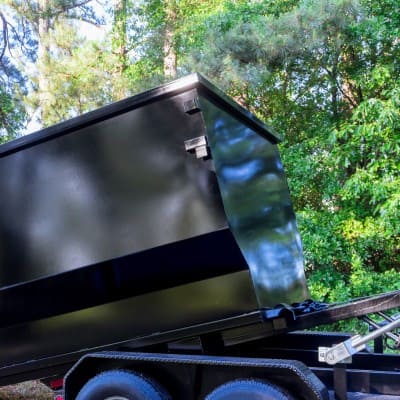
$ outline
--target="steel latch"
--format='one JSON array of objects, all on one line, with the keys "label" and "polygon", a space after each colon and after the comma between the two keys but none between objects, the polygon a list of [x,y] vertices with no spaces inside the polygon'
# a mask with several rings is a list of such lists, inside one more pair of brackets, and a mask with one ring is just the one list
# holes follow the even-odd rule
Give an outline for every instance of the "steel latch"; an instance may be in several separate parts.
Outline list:
[{"label": "steel latch", "polygon": [[196,157],[196,158],[200,159],[201,158],[209,158],[209,149],[207,140],[206,136],[203,135],[192,139],[187,140],[184,142],[185,148],[186,151],[190,153],[194,153]]}]

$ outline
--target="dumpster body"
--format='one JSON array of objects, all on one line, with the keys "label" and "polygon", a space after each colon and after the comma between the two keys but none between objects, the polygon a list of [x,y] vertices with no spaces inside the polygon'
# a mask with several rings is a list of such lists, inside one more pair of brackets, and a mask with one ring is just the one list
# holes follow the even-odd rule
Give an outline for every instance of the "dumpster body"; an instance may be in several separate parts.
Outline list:
[{"label": "dumpster body", "polygon": [[[290,303],[304,300],[307,296],[298,234],[285,177],[276,144],[278,139],[266,126],[235,104],[201,76],[196,74],[0,146],[1,193],[0,222],[1,245],[0,262],[0,367],[69,353],[228,317],[283,302]],[[205,154],[199,156],[198,151],[203,147]]]}]

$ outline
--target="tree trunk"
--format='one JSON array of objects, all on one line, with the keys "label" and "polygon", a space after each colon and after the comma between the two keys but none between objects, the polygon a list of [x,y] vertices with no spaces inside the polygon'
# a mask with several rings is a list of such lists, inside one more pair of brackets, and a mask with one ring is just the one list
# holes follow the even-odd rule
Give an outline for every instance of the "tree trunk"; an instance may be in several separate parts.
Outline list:
[{"label": "tree trunk", "polygon": [[[342,85],[340,89],[343,96],[343,100],[347,103],[350,110],[355,108],[362,102],[363,98],[361,87],[355,83],[355,81],[347,74],[343,74],[342,79]],[[346,52],[343,57],[344,63],[350,66],[358,64],[358,56],[355,50],[352,46],[349,46]]]},{"label": "tree trunk", "polygon": [[339,122],[338,97],[339,93],[338,86],[338,71],[339,53],[335,58],[335,59],[333,63],[331,74],[330,76],[331,80],[331,102],[332,108],[331,106],[333,118],[338,127]]},{"label": "tree trunk", "polygon": [[46,125],[46,119],[47,111],[50,101],[49,79],[46,71],[46,67],[50,58],[50,46],[48,41],[49,31],[50,30],[49,7],[48,0],[39,0],[38,5],[39,5],[38,28],[38,62],[39,66],[38,71],[38,89],[39,113],[39,119],[41,124]]},{"label": "tree trunk", "polygon": [[164,38],[164,76],[168,78],[175,78],[177,75],[177,57],[175,45],[174,40],[174,36],[177,20],[176,5],[174,0],[169,0],[166,4],[166,16]]},{"label": "tree trunk", "polygon": [[114,71],[114,82],[113,99],[118,100],[126,97],[127,93],[126,88],[123,82],[123,77],[128,65],[127,54],[127,0],[114,0],[114,15],[113,30],[112,49],[113,53],[116,57],[116,63]]}]

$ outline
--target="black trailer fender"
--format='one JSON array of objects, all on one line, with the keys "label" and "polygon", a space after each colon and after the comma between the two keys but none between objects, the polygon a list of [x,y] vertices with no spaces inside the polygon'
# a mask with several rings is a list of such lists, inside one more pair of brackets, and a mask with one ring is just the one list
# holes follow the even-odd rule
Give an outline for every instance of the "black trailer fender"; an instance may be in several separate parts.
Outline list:
[{"label": "black trailer fender", "polygon": [[327,389],[311,370],[300,361],[258,358],[226,357],[198,355],[161,354],[128,352],[102,352],[84,355],[67,374],[65,378],[64,395],[64,400],[74,400],[81,389],[86,383],[95,376],[109,370],[118,370],[133,371],[140,376],[145,376],[166,389],[175,400],[188,400],[203,399],[218,387],[228,382],[241,379],[267,380],[278,388],[283,388],[290,393],[296,393],[296,399],[307,400],[329,400],[329,395]]}]

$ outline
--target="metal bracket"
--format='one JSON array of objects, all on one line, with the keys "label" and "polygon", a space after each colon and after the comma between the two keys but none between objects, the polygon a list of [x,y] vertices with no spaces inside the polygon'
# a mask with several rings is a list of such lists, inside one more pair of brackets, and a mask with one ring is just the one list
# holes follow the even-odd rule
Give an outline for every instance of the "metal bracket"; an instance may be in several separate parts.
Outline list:
[{"label": "metal bracket", "polygon": [[351,362],[351,355],[363,350],[368,342],[382,335],[386,335],[396,328],[400,327],[400,318],[398,318],[364,336],[357,335],[345,341],[330,348],[319,348],[319,362],[325,362],[330,365],[334,365],[343,362],[347,363]]},{"label": "metal bracket", "polygon": [[188,100],[183,103],[184,112],[188,114],[193,114],[198,112],[201,111],[199,98],[197,97],[194,98],[189,100]]},{"label": "metal bracket", "polygon": [[184,142],[185,148],[186,151],[190,153],[194,153],[196,157],[196,158],[200,159],[201,158],[209,158],[210,154],[209,153],[209,149],[206,136],[200,136],[195,138],[187,140]]}]

